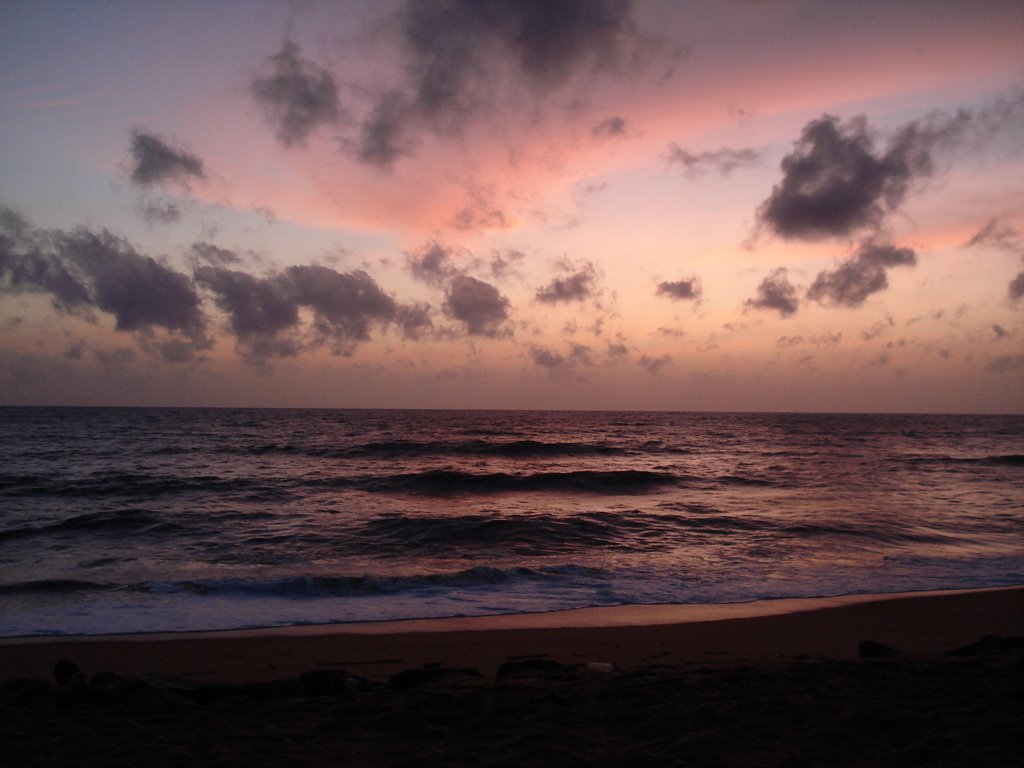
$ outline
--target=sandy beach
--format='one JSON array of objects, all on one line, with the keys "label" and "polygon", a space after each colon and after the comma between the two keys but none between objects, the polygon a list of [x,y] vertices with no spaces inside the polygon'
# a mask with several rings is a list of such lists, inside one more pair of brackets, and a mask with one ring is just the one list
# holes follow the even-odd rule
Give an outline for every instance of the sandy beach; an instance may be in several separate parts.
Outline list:
[{"label": "sandy beach", "polygon": [[20,765],[238,764],[253,765],[615,765],[821,765],[1021,765],[1024,586],[1000,589],[772,601],[712,606],[637,606],[512,616],[339,625],[232,632],[68,638],[21,638],[0,640],[0,679],[4,679],[2,735]]}]

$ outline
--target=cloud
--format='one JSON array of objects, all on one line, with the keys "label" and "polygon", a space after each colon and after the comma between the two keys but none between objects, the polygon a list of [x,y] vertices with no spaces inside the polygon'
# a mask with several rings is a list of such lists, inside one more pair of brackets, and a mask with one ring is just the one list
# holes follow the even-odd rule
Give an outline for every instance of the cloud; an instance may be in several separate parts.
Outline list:
[{"label": "cloud", "polygon": [[757,297],[744,301],[744,311],[749,309],[762,310],[774,310],[779,312],[781,317],[789,317],[797,312],[799,305],[796,289],[789,281],[787,269],[781,267],[774,270],[762,280],[757,290]]},{"label": "cloud", "polygon": [[658,357],[654,357],[644,354],[638,359],[638,364],[650,374],[655,375],[659,374],[661,370],[672,362],[672,357],[666,354]]},{"label": "cloud", "polygon": [[985,246],[989,245],[1009,250],[1016,250],[1019,246],[1021,233],[1011,225],[1001,223],[998,219],[993,218],[964,244],[965,247]]},{"label": "cloud", "polygon": [[892,245],[863,241],[854,256],[842,262],[835,271],[821,271],[807,292],[807,298],[822,304],[849,307],[859,307],[872,294],[888,288],[887,268],[897,266],[916,266],[917,260],[915,252],[908,248],[897,248]]},{"label": "cloud", "polygon": [[534,299],[540,303],[552,304],[585,300],[594,294],[597,274],[594,265],[590,262],[585,262],[575,267],[567,262],[562,262],[562,268],[568,270],[574,270],[564,276],[555,278],[549,283],[536,291]]},{"label": "cloud", "polygon": [[196,261],[215,266],[225,266],[242,262],[242,257],[234,251],[220,247],[210,243],[204,242],[196,242],[191,247],[192,254]]},{"label": "cloud", "polygon": [[998,324],[992,324],[991,329],[997,341],[1002,339],[1010,335],[1010,332],[1005,329],[1005,328]]},{"label": "cloud", "polygon": [[127,241],[104,230],[97,232],[82,227],[68,232],[60,230],[33,230],[27,221],[8,208],[0,211],[0,293],[37,292],[50,293],[57,309],[71,313],[88,313],[97,310],[114,315],[116,330],[146,333],[158,328],[183,334],[196,345],[206,345],[204,317],[199,296],[188,277],[136,251]]},{"label": "cloud", "polygon": [[495,229],[505,229],[510,226],[509,222],[503,211],[493,204],[494,190],[470,185],[468,191],[469,200],[463,207],[458,210],[451,220],[450,225],[458,230]]},{"label": "cloud", "polygon": [[1016,355],[1004,355],[994,358],[988,363],[987,368],[990,372],[999,373],[1007,373],[1024,369],[1024,354]]},{"label": "cloud", "polygon": [[617,116],[611,116],[591,127],[591,135],[596,139],[600,140],[625,136],[627,133],[627,124],[624,118]]},{"label": "cloud", "polygon": [[155,134],[149,133],[140,128],[134,128],[132,132],[131,150],[133,165],[130,176],[132,182],[142,186],[150,186],[172,181],[186,186],[190,179],[204,180],[206,177],[203,162],[199,157],[182,149],[174,148]]},{"label": "cloud", "polygon": [[512,275],[518,275],[515,265],[525,260],[526,256],[522,252],[512,249],[508,249],[503,252],[493,252],[489,267],[490,273],[495,279],[500,280]]},{"label": "cloud", "polygon": [[499,292],[495,286],[472,277],[460,274],[452,279],[447,289],[443,310],[447,316],[464,324],[469,335],[492,337],[506,334],[502,327],[509,317],[509,300]]},{"label": "cloud", "polygon": [[556,370],[565,366],[567,362],[566,358],[556,351],[537,345],[533,345],[530,349],[531,356],[535,365],[551,370]]},{"label": "cloud", "polygon": [[665,281],[658,284],[656,294],[666,296],[674,300],[699,300],[702,295],[702,286],[699,278],[696,276],[676,281]]},{"label": "cloud", "polygon": [[1020,272],[1016,276],[1009,284],[1008,293],[1011,302],[1015,303],[1023,298],[1024,298],[1024,272]]},{"label": "cloud", "polygon": [[694,153],[685,150],[673,143],[670,147],[667,157],[670,164],[677,164],[682,166],[683,174],[690,179],[700,178],[710,172],[724,177],[728,176],[739,167],[754,165],[760,161],[761,153],[751,148],[736,149],[723,147],[717,150]]},{"label": "cloud", "polygon": [[951,156],[955,149],[982,150],[1000,136],[1017,136],[1024,126],[1024,90],[1008,99],[1001,98],[976,111],[961,109],[951,116],[939,111],[894,130],[884,151],[876,150],[873,132],[862,114],[843,123],[835,116],[826,114],[806,125],[792,153],[782,159],[783,178],[758,210],[759,222],[785,239],[812,239],[849,235],[859,230],[879,228],[885,215],[901,206],[912,182],[933,175],[938,155]]},{"label": "cloud", "polygon": [[137,210],[144,220],[151,224],[170,224],[181,220],[181,211],[177,204],[173,201],[161,198],[141,197],[137,204]]},{"label": "cloud", "polygon": [[368,118],[364,122],[354,151],[358,160],[384,169],[414,150],[416,133],[424,129],[444,138],[458,135],[478,111],[500,102],[498,83],[508,83],[533,93],[548,93],[575,77],[614,71],[643,60],[642,49],[658,49],[657,41],[640,36],[635,27],[631,0],[562,0],[556,4],[542,0],[524,0],[514,3],[497,0],[446,0],[442,2],[406,1],[395,16],[405,64],[403,79],[378,90]]},{"label": "cloud", "polygon": [[[261,362],[267,358],[295,356],[304,346],[328,346],[333,355],[350,355],[358,343],[369,340],[371,326],[397,323],[407,337],[415,338],[430,324],[429,307],[423,304],[401,305],[385,293],[367,272],[359,270],[343,273],[322,265],[298,265],[260,278],[241,271],[210,265],[196,268],[196,280],[214,294],[214,301],[227,316],[230,327],[239,342],[241,353],[252,362]],[[309,327],[302,328],[301,308],[313,313]]]},{"label": "cloud", "polygon": [[406,257],[407,268],[414,278],[429,285],[440,287],[462,272],[452,264],[452,251],[436,242],[433,242],[421,248],[418,252],[408,253]]},{"label": "cloud", "polygon": [[912,123],[901,130],[883,153],[877,153],[866,119],[861,115],[841,124],[836,116],[825,115],[806,125],[792,153],[782,159],[783,178],[757,212],[760,221],[781,237],[811,239],[832,236],[843,236],[864,228],[878,228],[887,210],[893,210],[901,204],[912,179],[932,173],[929,134],[923,133]]},{"label": "cloud", "polygon": [[874,323],[870,328],[861,332],[861,336],[865,341],[869,341],[878,337],[891,327],[895,327],[895,322],[891,315],[886,314],[885,319]]},{"label": "cloud", "polygon": [[292,41],[285,40],[280,51],[270,58],[272,72],[268,76],[255,78],[251,84],[251,95],[264,109],[267,120],[273,127],[278,140],[286,146],[302,145],[319,126],[335,123],[340,113],[336,83],[331,73],[300,57],[300,47]]}]

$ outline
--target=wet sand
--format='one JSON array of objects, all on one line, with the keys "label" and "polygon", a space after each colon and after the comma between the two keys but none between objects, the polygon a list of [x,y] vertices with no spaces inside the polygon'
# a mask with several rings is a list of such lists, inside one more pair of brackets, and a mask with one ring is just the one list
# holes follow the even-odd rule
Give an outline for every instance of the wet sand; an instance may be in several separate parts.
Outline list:
[{"label": "wet sand", "polygon": [[[0,642],[0,679],[41,678],[48,683],[9,682],[3,687],[0,737],[18,765],[280,765],[965,765],[1022,765],[1024,667],[1019,639],[1024,637],[1024,586],[1003,589],[761,602],[723,606],[633,606],[521,616],[394,622],[232,632],[81,638],[6,639]],[[63,667],[63,686],[54,685],[54,664],[63,658],[80,669]]]}]

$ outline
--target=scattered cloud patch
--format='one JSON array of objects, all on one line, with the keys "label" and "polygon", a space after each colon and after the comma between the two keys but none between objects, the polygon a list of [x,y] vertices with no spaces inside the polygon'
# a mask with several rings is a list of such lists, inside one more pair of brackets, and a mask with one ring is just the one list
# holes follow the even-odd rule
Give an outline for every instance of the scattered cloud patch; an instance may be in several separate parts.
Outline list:
[{"label": "scattered cloud patch", "polygon": [[992,324],[991,329],[994,335],[996,341],[998,341],[1003,339],[1012,334],[999,324]]},{"label": "scattered cloud patch", "polygon": [[754,165],[760,162],[760,152],[751,148],[736,149],[723,147],[717,150],[692,153],[674,143],[670,145],[667,157],[668,162],[673,165],[679,165],[687,178],[696,179],[711,173],[724,177],[728,176],[737,168]]},{"label": "scattered cloud patch", "polygon": [[171,224],[181,220],[181,212],[179,206],[173,201],[168,199],[143,196],[138,200],[136,208],[140,215],[148,224]]},{"label": "scattered cloud patch", "polygon": [[681,279],[677,281],[664,281],[659,283],[655,294],[667,297],[674,300],[685,300],[696,301],[700,299],[702,295],[702,286],[699,277],[694,276],[689,278]]},{"label": "scattered cloud patch", "polygon": [[778,311],[781,317],[785,318],[795,314],[799,307],[799,302],[796,289],[789,281],[787,271],[783,266],[774,270],[762,280],[758,287],[756,297],[744,301],[744,311],[751,310],[767,310]]},{"label": "scattered cloud patch", "polygon": [[155,134],[147,132],[140,128],[134,128],[132,132],[131,152],[132,158],[131,181],[140,186],[152,186],[170,182],[177,183],[186,187],[191,179],[205,180],[206,176],[203,161],[197,156],[183,149],[174,147]]},{"label": "scattered cloud patch", "polygon": [[991,359],[987,366],[988,371],[999,374],[1008,373],[1019,370],[1024,370],[1024,354],[1019,354],[1015,355],[1003,355]]},{"label": "scattered cloud patch", "polygon": [[672,362],[672,357],[667,354],[655,357],[644,354],[638,359],[638,364],[651,375],[657,375],[667,366]]},{"label": "scattered cloud patch", "polygon": [[627,134],[627,124],[624,118],[617,116],[613,116],[605,119],[595,125],[591,129],[591,133],[592,137],[598,140],[623,137]]},{"label": "scattered cloud patch", "polygon": [[408,270],[413,277],[422,282],[437,287],[441,287],[462,271],[453,264],[452,257],[452,250],[436,242],[432,242],[415,252],[406,254],[406,262]]},{"label": "scattered cloud patch", "polygon": [[[354,155],[360,161],[386,170],[402,156],[414,153],[417,135],[424,130],[441,137],[457,136],[479,112],[498,103],[501,83],[538,95],[548,94],[574,78],[610,73],[642,63],[663,47],[657,39],[641,37],[636,28],[631,0],[563,0],[557,4],[532,0],[514,3],[449,0],[443,2],[406,1],[395,16],[404,59],[404,78],[378,90],[368,116],[362,124]],[[624,128],[612,117],[600,124],[606,136]]]},{"label": "scattered cloud patch", "polygon": [[963,247],[993,246],[1009,250],[1015,250],[1020,246],[1021,232],[1011,225],[1002,223],[996,218],[991,218],[986,225],[974,235],[965,243]]},{"label": "scattered cloud patch", "polygon": [[95,231],[83,227],[72,230],[36,230],[22,217],[10,209],[1,209],[0,214],[0,293],[49,293],[57,310],[88,316],[96,310],[113,315],[117,331],[149,333],[157,329],[184,335],[195,345],[206,346],[209,342],[205,335],[206,321],[201,309],[201,300],[189,278],[152,258],[138,253],[129,242],[105,230]]},{"label": "scattered cloud patch", "polygon": [[1011,302],[1016,303],[1020,301],[1024,296],[1024,272],[1020,272],[1010,281],[1008,288],[1008,295]]},{"label": "scattered cloud patch", "polygon": [[854,256],[842,262],[836,270],[820,272],[807,293],[807,298],[822,304],[852,308],[861,306],[869,296],[888,288],[887,268],[898,266],[915,267],[918,258],[913,250],[870,241],[863,241]]},{"label": "scattered cloud patch", "polygon": [[510,302],[495,286],[467,275],[459,274],[452,279],[447,289],[443,309],[445,315],[464,324],[467,334],[475,336],[494,337],[508,334],[505,324],[509,317]]},{"label": "scattered cloud patch", "polygon": [[595,294],[597,274],[595,266],[589,261],[575,266],[563,261],[562,268],[568,272],[562,276],[554,278],[546,285],[537,290],[534,299],[540,303],[553,304],[586,300]]},{"label": "scattered cloud patch", "polygon": [[302,58],[299,46],[291,41],[285,40],[280,51],[270,58],[270,74],[252,79],[250,91],[256,102],[261,106],[279,141],[286,146],[302,145],[318,127],[334,123],[340,115],[337,87],[332,73]]}]

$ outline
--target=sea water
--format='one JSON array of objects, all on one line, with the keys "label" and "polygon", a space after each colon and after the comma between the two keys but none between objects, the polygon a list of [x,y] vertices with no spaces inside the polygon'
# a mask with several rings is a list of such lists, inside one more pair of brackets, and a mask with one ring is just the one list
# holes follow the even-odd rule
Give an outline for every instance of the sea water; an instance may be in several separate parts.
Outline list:
[{"label": "sea water", "polygon": [[0,408],[0,636],[176,631],[544,611],[597,605],[730,602],[764,598],[996,586],[1024,583],[1024,416],[850,415],[574,412],[71,408]]}]

